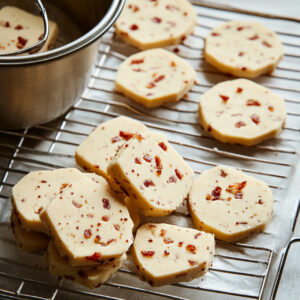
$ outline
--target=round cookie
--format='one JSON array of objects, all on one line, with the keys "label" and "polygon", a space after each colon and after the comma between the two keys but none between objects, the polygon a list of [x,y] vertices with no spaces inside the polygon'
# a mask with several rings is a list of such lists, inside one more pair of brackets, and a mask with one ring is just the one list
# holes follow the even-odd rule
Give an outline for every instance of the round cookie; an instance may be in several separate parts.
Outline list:
[{"label": "round cookie", "polygon": [[40,213],[51,201],[58,194],[69,184],[75,181],[85,177],[81,172],[74,168],[68,168],[64,169],[59,169],[47,171],[42,171],[30,172],[25,176],[13,187],[11,200],[17,214],[24,229],[31,231],[36,231],[48,234],[47,228],[44,225],[40,219]]},{"label": "round cookie", "polygon": [[70,266],[89,265],[97,264],[102,260],[107,260],[119,257],[128,250],[133,240],[132,233],[133,224],[127,209],[117,195],[111,192],[106,181],[102,177],[97,178],[96,182],[87,177],[67,186],[42,212],[40,216],[45,225],[48,227],[57,248],[61,256],[68,256]]},{"label": "round cookie", "polygon": [[127,1],[122,13],[116,22],[115,26],[117,35],[126,42],[135,46],[142,50],[160,47],[164,47],[169,45],[178,44],[184,40],[188,35],[192,33],[196,24],[197,20],[196,12],[192,5],[186,0],[131,0]]},{"label": "round cookie", "polygon": [[138,229],[132,250],[134,262],[136,263],[139,272],[142,279],[146,280],[151,286],[160,286],[181,281],[190,281],[202,275],[207,271],[212,262],[215,249],[215,243],[213,235],[193,229],[166,224],[152,224],[144,225]]},{"label": "round cookie", "polygon": [[193,222],[197,229],[215,234],[216,239],[232,242],[245,237],[254,232],[262,231],[271,218],[273,210],[273,198],[272,193],[267,184],[253,177],[246,175],[241,171],[223,166],[218,166],[202,173],[194,183],[191,190],[188,203]]},{"label": "round cookie", "polygon": [[177,102],[185,95],[194,84],[196,79],[196,74],[192,67],[189,64],[179,57],[172,53],[163,49],[151,49],[133,55],[126,59],[120,66],[117,73],[115,82],[116,90],[124,94],[129,98],[148,107],[157,107],[168,102]]},{"label": "round cookie", "polygon": [[206,61],[222,72],[230,74],[239,77],[254,78],[266,73],[271,72],[283,56],[283,46],[276,34],[259,23],[248,21],[232,21],[220,25],[214,28],[206,38],[205,42],[204,55]]},{"label": "round cookie", "polygon": [[284,100],[264,87],[251,81],[244,79],[235,79],[237,80],[223,82],[216,85],[200,97],[199,105],[199,116],[201,126],[216,139],[228,143],[236,143],[246,145],[253,145],[274,137],[281,132],[286,120],[286,114]]}]

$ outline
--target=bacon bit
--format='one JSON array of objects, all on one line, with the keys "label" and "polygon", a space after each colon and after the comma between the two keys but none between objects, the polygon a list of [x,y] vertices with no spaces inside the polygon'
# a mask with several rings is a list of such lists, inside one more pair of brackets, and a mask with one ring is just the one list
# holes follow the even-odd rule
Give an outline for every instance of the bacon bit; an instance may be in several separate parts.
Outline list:
[{"label": "bacon bit", "polygon": [[41,207],[36,211],[35,212],[36,214],[40,214],[41,210],[42,212],[43,207]]},{"label": "bacon bit", "polygon": [[116,241],[116,239],[111,239],[107,241],[106,245],[112,244],[111,243]]},{"label": "bacon bit", "polygon": [[246,105],[249,106],[261,106],[260,102],[256,100],[252,99],[248,99],[250,100],[247,100]]},{"label": "bacon bit", "polygon": [[176,183],[177,181],[175,177],[173,176],[172,176],[168,179],[167,183]]},{"label": "bacon bit", "polygon": [[242,121],[239,121],[235,123],[235,127],[239,128],[247,125]]},{"label": "bacon bit", "polygon": [[10,27],[10,22],[6,21],[4,24],[4,27]]},{"label": "bacon bit", "polygon": [[47,183],[47,181],[46,180],[42,180],[39,182],[43,183]]},{"label": "bacon bit", "polygon": [[272,45],[266,41],[262,41],[262,44],[267,47],[272,47]]},{"label": "bacon bit", "polygon": [[162,20],[160,19],[162,18],[154,17],[150,20],[153,22],[158,24],[161,23]]},{"label": "bacon bit", "polygon": [[175,169],[176,176],[177,176],[179,180],[180,178],[180,181],[183,177],[183,176],[178,169]]},{"label": "bacon bit", "polygon": [[165,75],[162,75],[158,77],[153,81],[157,83],[158,82],[159,82],[165,78]]},{"label": "bacon bit", "polygon": [[110,219],[109,218],[108,216],[102,216],[102,220],[106,222]]},{"label": "bacon bit", "polygon": [[244,54],[244,52],[240,52],[239,51],[238,56],[243,56]]},{"label": "bacon bit", "polygon": [[268,106],[268,110],[272,112],[274,111],[274,107],[272,106]]},{"label": "bacon bit", "polygon": [[194,237],[194,239],[197,239],[200,235],[201,237],[201,233],[197,233]]},{"label": "bacon bit", "polygon": [[138,164],[142,164],[141,160],[139,158],[135,158],[135,163]]},{"label": "bacon bit", "polygon": [[102,201],[104,210],[105,209],[110,209],[110,203],[108,199],[107,198],[103,198]]},{"label": "bacon bit", "polygon": [[143,158],[145,161],[150,163],[152,161],[152,157],[148,154],[145,154]]},{"label": "bacon bit", "polygon": [[84,236],[87,240],[88,239],[91,237],[92,233],[90,229],[88,229],[84,231]]},{"label": "bacon bit", "polygon": [[133,23],[130,27],[130,29],[134,31],[139,29],[138,25],[134,24]]},{"label": "bacon bit", "polygon": [[23,26],[19,24],[20,25],[15,26],[15,28],[13,29],[18,30],[22,30],[23,28]]},{"label": "bacon bit", "polygon": [[120,231],[120,226],[118,225],[114,225],[114,228],[118,231]]},{"label": "bacon bit", "polygon": [[220,200],[221,193],[222,189],[220,186],[218,186],[212,191],[211,195],[213,196],[212,201],[219,200]]},{"label": "bacon bit", "polygon": [[241,67],[241,69],[242,71],[246,71],[248,69],[245,67]]},{"label": "bacon bit", "polygon": [[238,93],[242,93],[243,89],[239,87],[238,87],[236,91]]},{"label": "bacon bit", "polygon": [[212,32],[211,35],[214,36],[220,36],[220,34],[215,32]]},{"label": "bacon bit", "polygon": [[165,250],[164,252],[164,256],[168,256],[170,253],[169,252]]},{"label": "bacon bit", "polygon": [[193,245],[189,244],[186,246],[186,250],[192,253],[192,254],[196,254],[196,247]]},{"label": "bacon bit", "polygon": [[172,66],[170,67],[176,67],[176,64],[173,60],[170,65]]},{"label": "bacon bit", "polygon": [[148,242],[151,243],[154,241],[151,239],[149,239]]},{"label": "bacon bit", "polygon": [[152,257],[155,253],[155,251],[141,251],[141,254],[146,257]]},{"label": "bacon bit", "polygon": [[160,235],[161,236],[165,236],[166,232],[166,230],[162,229],[161,228]]},{"label": "bacon bit", "polygon": [[162,142],[161,141],[158,145],[165,151],[167,151],[167,146]]},{"label": "bacon bit", "polygon": [[244,26],[239,26],[241,27],[237,27],[237,30],[240,31],[244,29]]},{"label": "bacon bit", "polygon": [[80,208],[83,206],[82,204],[78,203],[73,200],[72,199],[72,203],[75,207]]},{"label": "bacon bit", "polygon": [[179,53],[180,51],[180,49],[176,47],[176,48],[173,49],[174,54],[175,53]]},{"label": "bacon bit", "polygon": [[155,185],[152,180],[145,180],[144,183],[145,186],[147,187],[151,186],[155,186]]},{"label": "bacon bit", "polygon": [[181,38],[181,42],[183,42],[186,38],[186,36],[184,34]]},{"label": "bacon bit", "polygon": [[222,94],[219,95],[220,97],[224,102],[225,103],[228,101],[229,97],[225,95],[220,95]]},{"label": "bacon bit", "polygon": [[182,247],[183,243],[184,242],[179,242],[178,245],[178,247]]},{"label": "bacon bit", "polygon": [[68,183],[65,183],[61,185],[60,190],[60,191],[67,187],[68,185]]},{"label": "bacon bit", "polygon": [[95,252],[94,254],[90,256],[86,256],[86,258],[87,260],[98,261],[100,258],[101,260],[102,254],[99,252]]},{"label": "bacon bit", "polygon": [[209,125],[208,124],[207,131],[210,132],[212,131],[212,127]]},{"label": "bacon bit", "polygon": [[236,199],[242,199],[243,195],[242,191],[245,187],[247,183],[247,181],[244,181],[240,183],[235,183],[231,185],[230,184],[226,190],[226,192],[233,194],[234,194]]},{"label": "bacon bit", "polygon": [[221,177],[227,177],[228,174],[222,169],[221,170],[221,174],[220,172]]},{"label": "bacon bit", "polygon": [[211,195],[207,194],[206,196],[206,200],[211,200],[212,199]]},{"label": "bacon bit", "polygon": [[258,202],[258,204],[263,204],[263,201],[260,199]]},{"label": "bacon bit", "polygon": [[174,242],[174,241],[168,238],[164,238],[164,240],[163,240],[165,244],[175,243]]},{"label": "bacon bit", "polygon": [[161,163],[161,159],[157,156],[155,156],[155,161],[157,170],[156,172],[158,176],[160,176],[162,172],[162,169],[163,167]]},{"label": "bacon bit", "polygon": [[28,41],[28,40],[20,36],[18,38],[17,48],[21,49],[24,48],[24,47]]},{"label": "bacon bit", "polygon": [[189,264],[192,266],[196,265],[197,263],[197,262],[190,260],[188,260]]},{"label": "bacon bit", "polygon": [[139,11],[139,7],[136,5],[128,5],[128,8],[133,10],[133,12],[135,12]]},{"label": "bacon bit", "polygon": [[186,16],[189,14],[186,12],[184,12],[183,15]]},{"label": "bacon bit", "polygon": [[127,132],[121,131],[119,132],[119,136],[123,138],[123,139],[127,141],[131,139],[134,135],[135,134]]},{"label": "bacon bit", "polygon": [[136,133],[135,137],[137,140],[142,141],[144,138],[141,136],[143,135],[137,134]]},{"label": "bacon bit", "polygon": [[132,60],[130,64],[132,65],[133,64],[139,64],[144,63],[144,58],[140,59],[136,59]]},{"label": "bacon bit", "polygon": [[149,89],[151,89],[155,87],[156,86],[155,83],[151,82],[149,83],[148,83],[146,87]]},{"label": "bacon bit", "polygon": [[116,136],[111,139],[112,143],[115,143],[121,141],[121,138],[118,136]]},{"label": "bacon bit", "polygon": [[253,36],[248,38],[248,40],[255,40],[259,38],[260,37],[256,34],[254,35]]},{"label": "bacon bit", "polygon": [[249,223],[247,222],[238,222],[237,220],[236,225],[247,225]]},{"label": "bacon bit", "polygon": [[256,114],[252,114],[251,119],[255,124],[259,124],[260,123],[260,119],[258,115]]}]

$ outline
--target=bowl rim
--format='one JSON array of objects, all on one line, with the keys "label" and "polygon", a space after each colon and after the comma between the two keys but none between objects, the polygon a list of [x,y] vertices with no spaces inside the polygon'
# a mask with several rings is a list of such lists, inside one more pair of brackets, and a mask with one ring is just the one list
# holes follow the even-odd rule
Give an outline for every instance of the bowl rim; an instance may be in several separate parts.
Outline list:
[{"label": "bowl rim", "polygon": [[51,61],[62,57],[68,55],[81,49],[89,45],[101,37],[104,33],[108,31],[115,22],[122,10],[126,0],[113,0],[107,12],[100,22],[89,31],[77,39],[61,47],[45,52],[24,56],[14,56],[0,57],[0,66],[10,66],[25,65],[34,64]]}]

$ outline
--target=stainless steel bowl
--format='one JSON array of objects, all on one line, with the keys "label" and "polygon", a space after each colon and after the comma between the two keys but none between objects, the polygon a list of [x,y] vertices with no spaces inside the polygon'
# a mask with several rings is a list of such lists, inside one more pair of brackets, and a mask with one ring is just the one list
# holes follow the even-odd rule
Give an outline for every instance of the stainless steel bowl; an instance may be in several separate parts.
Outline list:
[{"label": "stainless steel bowl", "polygon": [[[44,4],[48,13],[48,17],[58,23],[60,30],[60,35],[57,43],[58,47],[50,51],[26,56],[16,56],[0,57],[0,128],[23,128],[47,122],[58,117],[68,110],[79,98],[87,84],[92,66],[98,52],[98,40],[114,23],[122,9],[125,0],[43,0]],[[34,8],[33,2],[28,0],[20,1],[0,1],[0,7],[8,4],[17,6],[29,10]]]}]

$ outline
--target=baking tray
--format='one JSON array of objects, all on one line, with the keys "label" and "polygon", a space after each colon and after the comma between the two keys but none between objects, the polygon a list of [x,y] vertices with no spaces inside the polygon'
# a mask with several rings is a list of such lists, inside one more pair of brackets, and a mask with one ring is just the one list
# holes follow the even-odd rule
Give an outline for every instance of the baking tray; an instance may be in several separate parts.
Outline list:
[{"label": "baking tray", "polygon": [[[285,274],[284,266],[290,255],[285,247],[297,244],[299,239],[292,239],[300,193],[299,183],[300,179],[299,153],[300,137],[300,52],[300,24],[288,18],[271,16],[225,7],[208,2],[192,1],[198,13],[198,23],[194,34],[186,39],[183,44],[167,48],[187,60],[196,69],[198,82],[180,103],[165,105],[158,109],[147,109],[127,99],[114,91],[114,79],[118,65],[129,55],[138,51],[116,38],[112,28],[102,39],[99,48],[99,56],[95,64],[90,83],[77,104],[59,119],[48,124],[17,131],[0,130],[0,222],[0,293],[11,299],[197,299],[268,299],[282,290],[280,280]],[[213,266],[205,276],[188,283],[180,283],[158,288],[152,288],[146,283],[139,280],[129,257],[118,273],[102,286],[94,291],[90,291],[65,280],[58,280],[46,271],[46,265],[42,256],[23,253],[16,246],[9,225],[11,188],[21,178],[30,171],[75,166],[74,151],[96,125],[120,115],[127,115],[143,122],[154,131],[163,132],[178,151],[198,174],[218,164],[224,164],[241,169],[246,173],[266,182],[273,191],[275,199],[274,217],[265,232],[236,243],[225,243],[217,240],[217,251]],[[257,81],[281,96],[286,100],[287,118],[285,129],[278,138],[250,147],[223,144],[214,140],[200,129],[197,114],[199,96],[216,83],[232,78],[220,73],[204,62],[202,54],[204,38],[213,27],[225,21],[245,19],[258,21],[277,32],[284,45],[285,55],[274,72],[270,75],[261,76]],[[156,222],[167,222],[187,226],[193,226],[184,204],[169,217],[155,218]],[[297,290],[290,290],[291,295],[297,295]],[[150,218],[145,218],[143,222],[154,221]],[[288,280],[287,287],[292,287]]]}]

